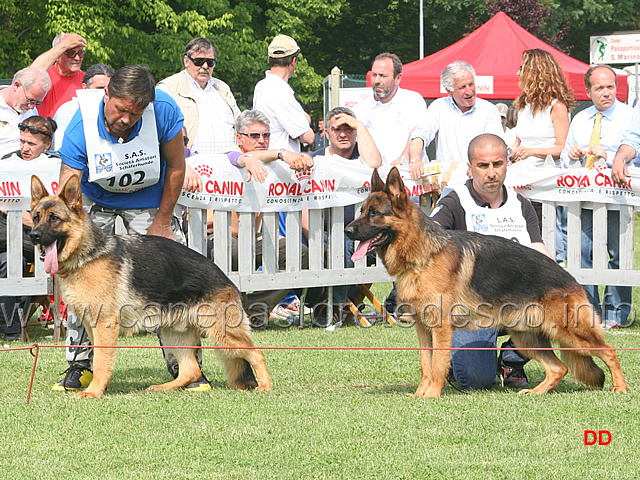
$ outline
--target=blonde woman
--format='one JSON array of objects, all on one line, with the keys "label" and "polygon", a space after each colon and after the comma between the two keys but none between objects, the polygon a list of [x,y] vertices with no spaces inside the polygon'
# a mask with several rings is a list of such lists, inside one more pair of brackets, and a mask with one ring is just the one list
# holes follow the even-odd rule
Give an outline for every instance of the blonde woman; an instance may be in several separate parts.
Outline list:
[{"label": "blonde woman", "polygon": [[547,156],[551,155],[559,167],[560,155],[564,147],[570,124],[569,111],[575,104],[575,98],[563,72],[554,57],[549,52],[539,49],[523,51],[522,64],[518,72],[519,84],[523,91],[513,103],[518,110],[518,117],[516,131],[517,138],[513,148],[512,161],[526,160],[532,162],[537,166],[542,166]]}]

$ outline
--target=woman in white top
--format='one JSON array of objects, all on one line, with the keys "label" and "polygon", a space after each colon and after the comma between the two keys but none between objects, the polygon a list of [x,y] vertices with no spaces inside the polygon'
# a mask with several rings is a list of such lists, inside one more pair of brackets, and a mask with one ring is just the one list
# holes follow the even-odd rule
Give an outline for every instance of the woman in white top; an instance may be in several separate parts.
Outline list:
[{"label": "woman in white top", "polygon": [[543,166],[547,154],[558,160],[564,147],[570,124],[569,111],[575,105],[575,98],[563,72],[555,59],[549,52],[540,49],[524,50],[522,64],[518,72],[519,78],[519,86],[524,90],[513,103],[519,111],[516,131],[517,137],[512,149],[512,161],[526,160],[534,162],[538,166]]}]

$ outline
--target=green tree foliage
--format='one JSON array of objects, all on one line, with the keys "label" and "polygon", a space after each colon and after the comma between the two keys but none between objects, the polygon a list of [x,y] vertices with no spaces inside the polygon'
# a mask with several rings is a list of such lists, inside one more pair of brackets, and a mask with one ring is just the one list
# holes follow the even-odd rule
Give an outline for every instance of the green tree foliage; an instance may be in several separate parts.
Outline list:
[{"label": "green tree foliage", "polygon": [[[297,70],[291,82],[298,98],[311,110],[319,111],[322,100],[322,79],[336,65],[347,73],[366,73],[378,52],[389,51],[397,53],[405,64],[418,58],[419,0],[207,0],[3,0],[0,4],[0,18],[4,32],[0,39],[0,77],[8,78],[50,47],[52,38],[62,31],[79,33],[88,40],[85,67],[98,62],[107,63],[115,68],[134,63],[147,63],[157,81],[182,69],[183,47],[195,36],[211,38],[218,48],[218,63],[213,74],[230,84],[241,108],[251,107],[253,87],[268,68],[267,47],[274,35],[281,33],[290,35],[298,41],[302,52]],[[555,15],[555,26],[570,25],[568,35],[561,43],[573,46],[572,54],[583,61],[588,61],[588,37],[591,32],[637,29],[640,17],[638,0],[539,0],[540,5]],[[467,32],[470,17],[481,18],[488,13],[487,0],[424,0],[425,55],[429,55],[459,40]]]}]

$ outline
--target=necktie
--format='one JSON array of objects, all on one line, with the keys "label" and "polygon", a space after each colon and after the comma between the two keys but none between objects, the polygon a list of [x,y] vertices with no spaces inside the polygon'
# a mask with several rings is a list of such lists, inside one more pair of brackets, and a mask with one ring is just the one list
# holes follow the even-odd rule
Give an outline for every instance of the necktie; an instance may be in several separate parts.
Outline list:
[{"label": "necktie", "polygon": [[[603,115],[602,113],[598,112],[595,117],[594,125],[589,144],[589,150],[594,146],[599,145],[600,141],[601,127],[601,122]],[[591,169],[594,167],[596,160],[596,156],[592,154],[587,154],[585,162],[585,166],[587,169]]]}]

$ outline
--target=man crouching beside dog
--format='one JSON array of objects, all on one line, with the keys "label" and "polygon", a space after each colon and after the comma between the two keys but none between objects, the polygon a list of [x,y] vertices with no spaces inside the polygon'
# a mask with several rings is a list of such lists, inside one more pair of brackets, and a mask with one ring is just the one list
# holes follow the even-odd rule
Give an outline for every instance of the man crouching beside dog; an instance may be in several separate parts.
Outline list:
[{"label": "man crouching beside dog", "polygon": [[[420,345],[421,380],[414,396],[429,398],[440,398],[450,366],[454,331],[461,330],[504,328],[511,337],[516,348],[525,349],[530,357],[540,362],[545,371],[545,379],[532,389],[522,389],[521,393],[543,394],[555,389],[570,370],[575,379],[588,385],[603,388],[605,373],[592,359],[596,355],[609,367],[615,394],[628,391],[616,352],[604,340],[597,313],[591,308],[585,291],[571,275],[548,256],[519,243],[531,240],[523,215],[516,215],[522,204],[515,196],[506,195],[494,170],[497,166],[506,169],[506,147],[500,138],[483,135],[472,141],[469,149],[470,169],[488,169],[488,174],[475,176],[468,187],[458,189],[459,202],[464,208],[465,230],[447,230],[426,215],[410,199],[398,168],[392,168],[384,183],[375,169],[371,181],[371,193],[362,206],[362,214],[344,229],[350,239],[360,241],[352,259],[356,261],[376,251],[390,275],[396,277],[399,304],[403,318],[414,322]],[[475,386],[491,386],[495,378],[495,353],[453,369],[459,380],[470,386],[469,377],[478,376],[484,383],[476,382]],[[475,180],[486,189],[497,188],[498,195],[486,197],[489,206],[505,204],[502,208],[476,208],[470,189],[476,186]],[[481,339],[482,347],[495,347],[495,332]],[[568,348],[562,351],[560,360],[550,348],[553,342]],[[508,238],[469,231],[475,229],[488,233],[489,227]],[[490,214],[511,206],[510,214],[498,217]],[[492,367],[488,368],[480,362],[490,362]]]},{"label": "man crouching beside dog", "polygon": [[[537,215],[530,201],[510,188],[504,186],[507,169],[507,146],[501,138],[492,134],[482,134],[471,140],[468,149],[468,174],[471,178],[463,185],[445,189],[430,218],[448,230],[464,230],[503,237],[535,249],[552,258],[542,241]],[[513,344],[510,339],[501,346],[510,349],[501,351],[499,359],[492,350],[452,350],[452,373],[459,386],[465,389],[487,389],[493,387],[497,371],[503,386],[514,388],[527,388],[528,382],[523,366],[530,360],[513,348]],[[474,330],[454,330],[452,347],[496,347],[499,328]]]},{"label": "man crouching beside dog", "polygon": [[[61,160],[60,185],[63,192],[74,187],[69,180],[75,176],[81,181],[82,197],[80,201],[95,224],[107,235],[114,235],[117,216],[122,219],[127,233],[163,237],[185,243],[179,224],[173,216],[174,207],[182,189],[185,172],[185,158],[182,130],[184,118],[178,106],[170,96],[155,88],[155,82],[145,65],[124,66],[115,72],[104,92],[85,90],[78,94],[79,108],[68,126],[60,152]],[[118,248],[108,253],[124,265],[102,282],[119,281],[132,286],[120,299],[105,298],[104,303],[120,301],[120,308],[136,295],[136,299],[159,298],[165,293],[175,296],[167,302],[206,302],[210,292],[199,289],[184,278],[187,270],[174,261],[170,270],[162,261],[171,261],[162,251],[153,259],[148,252],[135,247],[134,241],[116,239]],[[62,380],[54,385],[53,390],[79,390],[90,385],[95,374],[91,369],[94,351],[86,346],[90,341],[81,319],[70,313],[67,324],[67,360],[70,366]],[[181,387],[192,390],[207,390],[211,388],[201,371],[201,354],[199,348],[196,352],[198,368],[192,370],[200,375]],[[163,349],[170,374],[181,381],[185,375],[178,371],[177,355],[184,356],[181,351]],[[164,249],[186,257],[191,254],[186,247],[165,244],[162,248],[153,238],[148,245],[152,252]],[[176,345],[176,335],[168,329],[157,327],[161,345]],[[41,230],[47,231],[48,225],[42,224],[32,235],[32,240],[44,247]],[[100,277],[86,284],[87,298],[91,297]],[[153,275],[135,269],[140,264],[150,271],[157,269],[156,277],[168,276],[154,280]],[[76,283],[65,278],[62,288],[78,288]],[[192,335],[189,345],[199,345],[199,335]],[[230,373],[230,386],[242,388],[242,382],[234,382]],[[78,266],[73,262],[61,262],[62,271],[69,265]],[[120,271],[131,269],[129,279]],[[211,278],[220,278],[217,272],[209,272]],[[261,389],[271,389],[266,379]],[[66,250],[58,243],[60,257]],[[202,270],[200,282],[209,276]],[[117,283],[109,287],[114,291],[119,291]],[[244,382],[246,389],[256,382]],[[231,282],[222,274],[223,284]],[[147,283],[147,279],[155,286],[154,291]],[[265,366],[261,376],[267,379]],[[198,278],[198,272],[192,272],[193,277]],[[84,224],[84,216],[78,215]],[[250,343],[250,337],[242,339]]]}]

